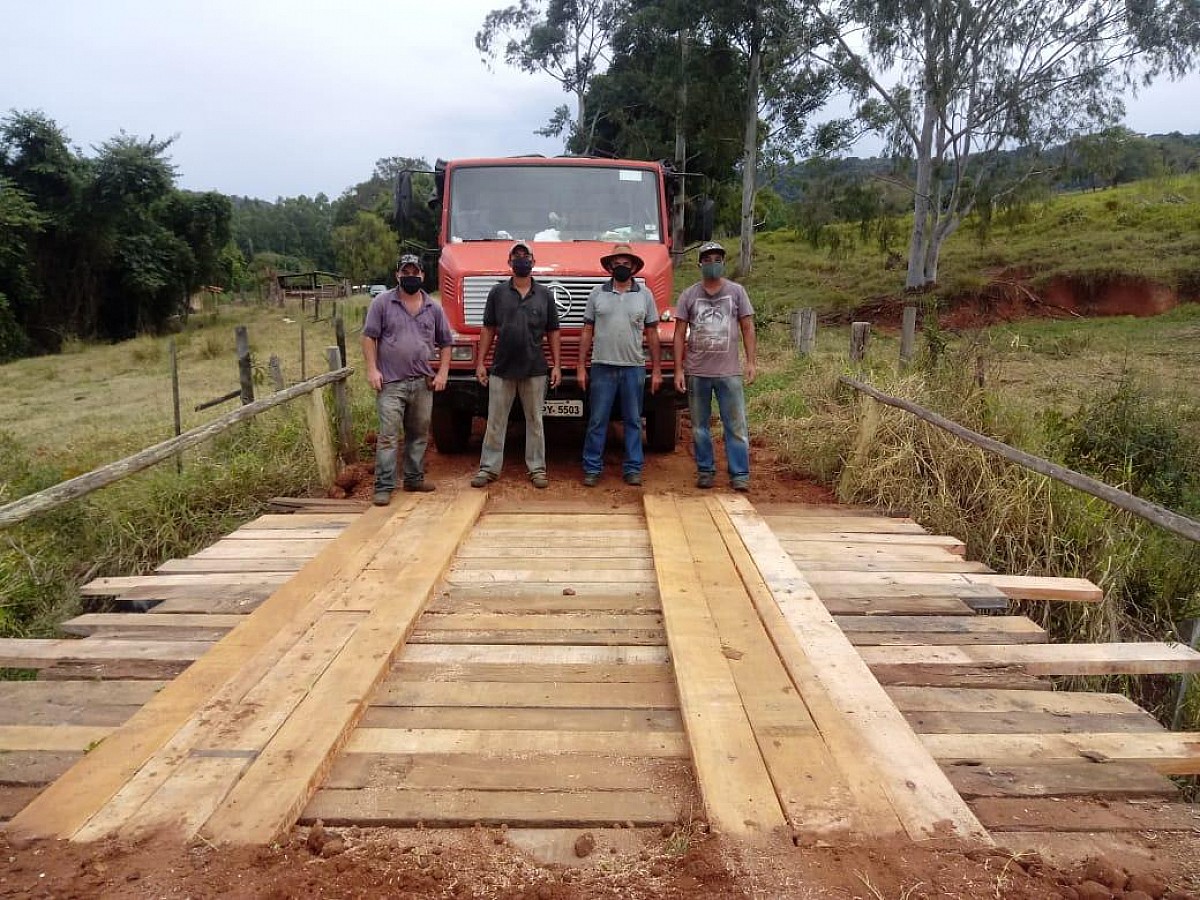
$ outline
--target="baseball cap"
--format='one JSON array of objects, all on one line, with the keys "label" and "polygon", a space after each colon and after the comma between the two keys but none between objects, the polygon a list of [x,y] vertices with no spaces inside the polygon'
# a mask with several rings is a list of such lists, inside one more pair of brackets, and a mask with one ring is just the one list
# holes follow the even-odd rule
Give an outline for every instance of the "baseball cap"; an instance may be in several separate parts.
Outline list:
[{"label": "baseball cap", "polygon": [[400,256],[397,266],[397,271],[401,270],[407,265],[415,265],[419,270],[423,271],[423,266],[419,255],[409,253]]},{"label": "baseball cap", "polygon": [[726,254],[726,250],[721,244],[715,241],[708,241],[699,248],[698,255],[700,257],[710,253],[719,253],[724,257]]},{"label": "baseball cap", "polygon": [[522,249],[531,256],[533,256],[533,252],[529,244],[523,241],[516,241],[510,248],[508,256],[510,257],[519,250]]}]

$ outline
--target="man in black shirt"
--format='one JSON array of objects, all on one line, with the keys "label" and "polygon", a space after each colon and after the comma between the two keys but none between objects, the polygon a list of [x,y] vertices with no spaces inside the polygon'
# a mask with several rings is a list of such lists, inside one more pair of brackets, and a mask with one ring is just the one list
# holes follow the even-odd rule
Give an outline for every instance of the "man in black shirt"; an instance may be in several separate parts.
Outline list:
[{"label": "man in black shirt", "polygon": [[[498,479],[502,468],[507,424],[514,398],[520,397],[526,424],[526,464],[531,482],[538,488],[547,488],[544,434],[542,416],[547,387],[557,387],[561,379],[560,357],[561,347],[557,309],[549,291],[531,277],[535,259],[527,243],[517,241],[509,252],[509,264],[514,276],[492,287],[487,298],[480,338],[476,376],[489,390],[489,407],[479,471],[471,480],[472,487],[483,487]],[[495,353],[490,373],[483,363],[494,342]],[[544,337],[550,346],[551,366],[547,366],[542,347]]]}]

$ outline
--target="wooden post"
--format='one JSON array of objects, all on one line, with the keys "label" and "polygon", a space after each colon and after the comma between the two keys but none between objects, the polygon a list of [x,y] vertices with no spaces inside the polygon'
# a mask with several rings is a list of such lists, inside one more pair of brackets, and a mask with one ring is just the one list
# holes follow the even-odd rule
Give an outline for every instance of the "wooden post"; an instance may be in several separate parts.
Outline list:
[{"label": "wooden post", "polygon": [[[333,389],[334,405],[337,422],[339,456],[345,464],[349,464],[357,460],[352,435],[352,420],[346,379],[334,382]],[[336,371],[342,368],[344,349],[335,346],[327,348],[326,355],[330,371]]]},{"label": "wooden post", "polygon": [[319,295],[315,295],[314,298],[314,306],[313,321],[316,322],[320,320],[320,311],[321,299]]},{"label": "wooden post", "polygon": [[307,380],[306,369],[306,353],[305,322],[303,317],[299,318],[300,332],[300,375],[301,381]]},{"label": "wooden post", "polygon": [[815,351],[815,339],[817,323],[815,310],[811,308],[802,308],[793,314],[793,335],[794,343],[800,355],[809,356]]},{"label": "wooden post", "polygon": [[237,326],[235,331],[238,363],[241,401],[244,406],[254,402],[253,376],[248,334],[246,326]]},{"label": "wooden post", "polygon": [[[1194,680],[1194,676],[1185,673],[1180,676],[1180,683],[1177,690],[1174,712],[1172,719],[1171,730],[1176,731],[1181,727],[1186,700],[1189,689]],[[1190,636],[1187,644],[1193,649],[1200,649],[1200,618],[1190,620]],[[1181,628],[1181,633],[1185,632],[1186,628]]]},{"label": "wooden post", "polygon": [[974,378],[975,385],[979,388],[983,388],[985,385],[986,377],[984,360],[982,355],[977,355],[975,359]]},{"label": "wooden post", "polygon": [[881,405],[865,394],[861,396],[861,415],[859,429],[852,455],[852,469],[861,470],[866,464],[881,421]]},{"label": "wooden post", "polygon": [[339,314],[335,316],[334,322],[335,338],[340,359],[340,366],[345,366],[347,358],[346,335],[344,321],[342,316]]},{"label": "wooden post", "polygon": [[273,385],[276,391],[282,391],[285,386],[281,365],[281,361],[277,355],[272,354],[269,359],[268,368],[269,374]]},{"label": "wooden post", "polygon": [[902,315],[902,325],[900,349],[900,363],[903,368],[910,364],[914,355],[917,315],[917,306],[909,304],[904,307]]},{"label": "wooden post", "polygon": [[337,473],[337,463],[332,440],[330,423],[324,400],[324,390],[315,390],[308,395],[307,418],[310,437],[313,447],[320,482],[326,489],[332,486]]},{"label": "wooden post", "polygon": [[[181,433],[181,415],[178,368],[176,341],[171,337],[168,346],[170,371],[171,369],[173,408],[174,437],[178,437]],[[175,460],[177,473],[182,473],[182,455],[176,455]]]},{"label": "wooden post", "polygon": [[870,333],[870,322],[853,322],[852,326],[850,346],[850,362],[857,363],[863,361],[866,354]]}]

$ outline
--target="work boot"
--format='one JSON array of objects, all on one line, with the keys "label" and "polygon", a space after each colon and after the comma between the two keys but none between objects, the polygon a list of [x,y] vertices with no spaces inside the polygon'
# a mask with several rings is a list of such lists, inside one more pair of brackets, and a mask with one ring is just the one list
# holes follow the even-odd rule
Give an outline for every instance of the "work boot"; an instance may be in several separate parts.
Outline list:
[{"label": "work boot", "polygon": [[632,486],[642,486],[642,475],[638,472],[630,472],[624,474],[623,479],[626,484]]},{"label": "work boot", "polygon": [[715,477],[714,473],[702,472],[697,475],[696,488],[707,489],[712,488],[715,483]]},{"label": "work boot", "polygon": [[748,479],[735,479],[731,481],[731,486],[734,491],[744,493],[749,492],[750,488]]},{"label": "work boot", "polygon": [[435,485],[425,480],[409,483],[404,483],[403,490],[407,492],[414,492],[423,493],[434,492],[436,489]]},{"label": "work boot", "polygon": [[600,479],[600,473],[585,473],[582,482],[584,486],[591,487],[595,487],[598,483]]},{"label": "work boot", "polygon": [[385,506],[389,505],[391,497],[391,491],[379,490],[374,493],[372,503],[376,506]]},{"label": "work boot", "polygon": [[544,489],[548,487],[549,483],[547,475],[543,472],[535,472],[530,474],[530,480],[534,487],[538,489]]},{"label": "work boot", "polygon": [[481,488],[485,487],[496,480],[496,477],[485,471],[480,471],[470,480],[470,485],[475,488]]}]

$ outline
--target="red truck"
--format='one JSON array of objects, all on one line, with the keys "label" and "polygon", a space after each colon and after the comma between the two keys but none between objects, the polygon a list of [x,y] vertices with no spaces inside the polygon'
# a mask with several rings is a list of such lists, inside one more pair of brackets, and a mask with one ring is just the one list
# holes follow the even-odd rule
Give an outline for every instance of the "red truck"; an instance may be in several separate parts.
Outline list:
[{"label": "red truck", "polygon": [[[466,450],[474,417],[487,417],[487,390],[475,379],[476,357],[486,298],[492,286],[511,275],[506,257],[516,239],[529,243],[536,259],[534,275],[554,296],[562,331],[562,384],[548,393],[543,412],[546,417],[586,418],[588,402],[575,377],[586,300],[593,287],[610,278],[598,262],[616,242],[628,242],[646,264],[638,276],[650,287],[660,314],[658,329],[662,350],[663,383],[657,394],[646,393],[644,409],[648,450],[669,451],[676,448],[679,412],[684,400],[673,388],[673,276],[668,205],[677,180],[662,163],[591,158],[527,156],[438,162],[434,172],[435,191],[430,206],[440,205],[438,281],[441,302],[455,335],[448,389],[434,396],[432,433],[439,452],[454,453]],[[398,222],[411,215],[411,172],[404,172],[397,186]]]}]

